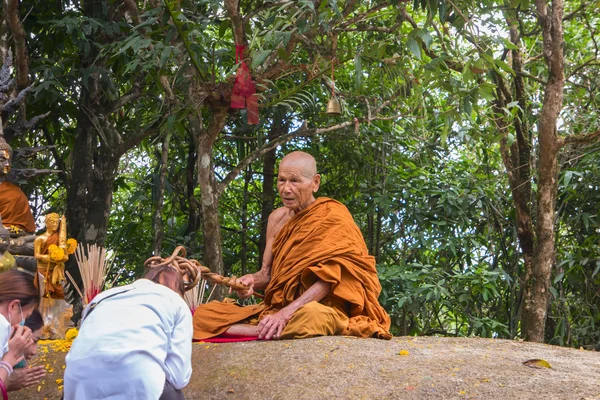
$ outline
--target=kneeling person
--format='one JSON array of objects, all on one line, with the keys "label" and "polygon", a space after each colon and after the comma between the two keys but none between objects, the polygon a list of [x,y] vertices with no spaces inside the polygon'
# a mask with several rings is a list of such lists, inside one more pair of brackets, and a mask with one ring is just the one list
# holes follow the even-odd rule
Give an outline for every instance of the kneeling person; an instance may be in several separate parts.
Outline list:
[{"label": "kneeling person", "polygon": [[144,277],[129,285],[111,289],[99,294],[85,310],[80,330],[66,358],[66,368],[64,376],[64,400],[118,399],[131,400],[184,399],[180,389],[188,384],[192,371],[191,362],[192,316],[189,308],[183,299],[184,286],[181,274],[170,265],[152,268]]}]

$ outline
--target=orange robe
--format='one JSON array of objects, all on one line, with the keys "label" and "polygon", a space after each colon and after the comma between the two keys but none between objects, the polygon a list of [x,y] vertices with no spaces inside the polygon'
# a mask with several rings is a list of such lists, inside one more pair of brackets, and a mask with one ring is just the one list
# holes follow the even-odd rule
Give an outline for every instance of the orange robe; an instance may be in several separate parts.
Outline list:
[{"label": "orange robe", "polygon": [[377,274],[374,258],[369,255],[362,235],[346,207],[337,201],[327,198],[319,198],[311,205],[290,219],[278,234],[273,244],[273,261],[270,282],[266,288],[264,303],[243,307],[230,303],[213,301],[196,309],[194,316],[194,339],[200,340],[216,336],[224,332],[236,322],[255,323],[266,315],[275,313],[298,298],[318,279],[331,283],[331,291],[320,303],[312,302],[298,309],[282,333],[282,338],[294,338],[333,334],[390,339],[390,318],[377,300],[381,289]]},{"label": "orange robe", "polygon": [[14,184],[4,181],[6,182],[0,183],[0,215],[2,220],[2,224],[6,227],[14,226],[29,233],[35,232],[36,228],[35,222],[32,214],[28,200],[24,193]]}]

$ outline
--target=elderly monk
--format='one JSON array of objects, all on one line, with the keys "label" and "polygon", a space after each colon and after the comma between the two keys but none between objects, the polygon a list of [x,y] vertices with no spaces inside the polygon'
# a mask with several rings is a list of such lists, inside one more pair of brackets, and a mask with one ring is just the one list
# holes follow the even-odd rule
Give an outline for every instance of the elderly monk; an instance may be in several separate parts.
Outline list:
[{"label": "elderly monk", "polygon": [[34,219],[26,195],[15,185],[5,180],[11,168],[11,162],[13,154],[12,149],[0,133],[0,214],[3,224],[11,233],[11,239],[10,249],[12,254],[33,255],[33,242],[35,238],[34,234],[36,227]]},{"label": "elderly monk", "polygon": [[286,339],[330,335],[346,335],[390,339],[390,318],[377,301],[381,288],[377,275],[374,258],[369,255],[362,235],[346,207],[337,201],[327,198],[315,199],[314,194],[319,189],[320,179],[314,158],[305,152],[293,152],[284,157],[279,166],[277,187],[284,206],[274,211],[268,219],[266,247],[261,271],[243,276],[237,280],[249,286],[249,291],[238,293],[242,298],[249,297],[256,290],[265,290],[265,298],[262,304],[242,307],[230,302],[211,302],[197,308],[194,317],[194,339],[199,340],[221,335],[234,336],[256,336],[260,339]]}]

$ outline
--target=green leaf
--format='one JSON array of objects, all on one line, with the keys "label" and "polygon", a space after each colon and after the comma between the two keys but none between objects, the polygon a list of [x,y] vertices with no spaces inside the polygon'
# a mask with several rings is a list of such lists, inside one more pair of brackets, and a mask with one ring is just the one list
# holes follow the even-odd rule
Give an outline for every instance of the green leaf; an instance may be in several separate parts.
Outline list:
[{"label": "green leaf", "polygon": [[520,48],[513,43],[508,40],[508,39],[502,37],[500,38],[506,49],[513,50],[517,50]]},{"label": "green leaf", "polygon": [[571,180],[573,175],[573,171],[567,171],[565,172],[564,181],[564,185],[567,186],[568,186]]},{"label": "green leaf", "polygon": [[165,46],[162,50],[160,59],[159,63],[159,67],[162,68],[164,67],[171,53],[171,47],[169,46]]},{"label": "green leaf", "polygon": [[253,58],[252,63],[252,69],[256,69],[258,66],[262,65],[271,52],[271,50],[262,50]]},{"label": "green leaf", "polygon": [[503,60],[497,59],[496,61],[495,59],[495,64],[503,70],[511,74],[511,75],[515,75],[515,73],[513,69],[505,62]]},{"label": "green leaf", "polygon": [[421,49],[418,43],[415,39],[411,38],[408,38],[406,44],[408,48],[409,51],[419,60],[421,60]]},{"label": "green leaf", "polygon": [[278,55],[278,57],[284,60],[288,60],[289,56],[287,52],[284,47],[279,47],[277,51]]},{"label": "green leaf", "polygon": [[443,0],[439,2],[438,12],[440,21],[443,23],[446,21],[447,11],[447,4],[445,0]]},{"label": "green leaf", "polygon": [[562,272],[557,275],[556,276],[554,279],[554,284],[556,284],[563,279],[564,275],[564,272]]},{"label": "green leaf", "polygon": [[226,32],[230,25],[230,21],[229,19],[225,19],[220,23],[219,28],[219,34],[218,32],[219,38],[223,38],[224,37]]},{"label": "green leaf", "polygon": [[595,269],[594,270],[592,274],[592,278],[593,280],[595,276],[600,270],[600,261],[597,261],[596,264],[597,264]]},{"label": "green leaf", "polygon": [[416,32],[417,36],[422,40],[426,48],[430,48],[429,47],[432,42],[432,38],[428,30],[424,28],[420,29],[419,28]]}]

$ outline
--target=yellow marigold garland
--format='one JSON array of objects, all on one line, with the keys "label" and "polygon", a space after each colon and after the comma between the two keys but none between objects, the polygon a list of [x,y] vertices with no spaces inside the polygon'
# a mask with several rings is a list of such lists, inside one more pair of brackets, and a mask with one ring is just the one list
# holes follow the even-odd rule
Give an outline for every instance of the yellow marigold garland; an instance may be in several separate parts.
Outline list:
[{"label": "yellow marigold garland", "polygon": [[54,244],[49,246],[48,251],[51,260],[57,262],[61,262],[64,260],[65,256],[65,251],[61,248]]},{"label": "yellow marigold garland", "polygon": [[76,251],[77,243],[76,239],[72,238],[71,238],[66,241],[67,248],[67,254],[72,254]]}]

